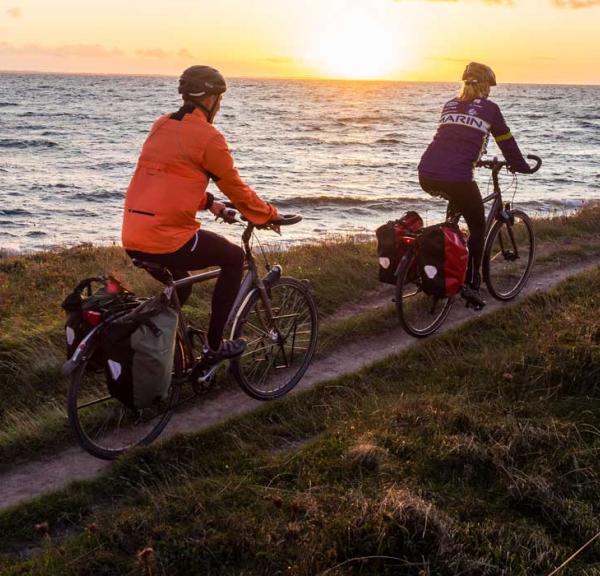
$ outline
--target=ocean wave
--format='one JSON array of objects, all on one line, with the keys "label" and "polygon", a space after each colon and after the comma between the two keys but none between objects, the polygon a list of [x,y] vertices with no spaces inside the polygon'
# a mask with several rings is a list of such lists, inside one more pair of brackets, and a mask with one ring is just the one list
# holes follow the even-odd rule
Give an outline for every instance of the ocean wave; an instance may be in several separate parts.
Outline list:
[{"label": "ocean wave", "polygon": [[44,113],[28,111],[17,115],[20,117],[37,117],[41,116],[58,118],[65,117],[76,117],[80,119],[96,119],[84,114],[67,112],[48,113]]},{"label": "ocean wave", "polygon": [[386,119],[380,116],[368,115],[363,115],[361,116],[350,116],[338,118],[336,121],[342,124],[354,123],[359,124],[369,124],[375,122],[379,122]]},{"label": "ocean wave", "polygon": [[81,189],[81,187],[73,184],[59,183],[55,184],[36,184],[31,187],[32,190],[61,189]]},{"label": "ocean wave", "polygon": [[47,235],[45,232],[35,230],[37,231],[30,231],[26,233],[26,236],[29,237],[33,238],[46,236]]},{"label": "ocean wave", "polygon": [[6,107],[19,106],[19,104],[18,103],[8,102],[0,102],[0,107]]},{"label": "ocean wave", "polygon": [[104,202],[105,200],[118,199],[124,199],[124,190],[116,190],[114,191],[102,190],[99,191],[87,192],[79,192],[71,196],[72,199],[79,200],[84,200],[90,202]]},{"label": "ocean wave", "polygon": [[402,141],[396,138],[380,138],[375,141],[375,144],[400,144],[401,142]]},{"label": "ocean wave", "polygon": [[90,167],[91,169],[98,170],[110,170],[115,168],[124,167],[128,167],[132,169],[135,167],[135,162],[127,160],[129,161],[106,162],[102,162]]},{"label": "ocean wave", "polygon": [[24,209],[20,208],[16,208],[12,209],[0,209],[0,216],[31,216],[34,215],[30,212]]},{"label": "ocean wave", "polygon": [[57,146],[58,144],[55,142],[47,140],[22,140],[12,139],[0,139],[0,148],[28,148],[33,147],[42,148],[40,147],[48,148]]},{"label": "ocean wave", "polygon": [[430,203],[431,199],[423,194],[423,196],[396,196],[392,198],[372,198],[341,196],[330,196],[326,195],[316,196],[301,196],[278,199],[272,201],[276,206],[284,208],[288,207],[319,206],[329,205],[330,206],[348,206],[380,209],[392,206],[396,206],[410,202]]}]

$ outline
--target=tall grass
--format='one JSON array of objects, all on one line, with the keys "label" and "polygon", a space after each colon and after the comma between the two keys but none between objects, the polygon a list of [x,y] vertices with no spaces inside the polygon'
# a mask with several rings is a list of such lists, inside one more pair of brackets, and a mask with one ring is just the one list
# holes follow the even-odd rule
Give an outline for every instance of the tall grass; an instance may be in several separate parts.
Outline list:
[{"label": "tall grass", "polygon": [[[289,574],[468,575],[479,576],[546,574],[598,531],[600,476],[600,325],[597,315],[589,314],[600,307],[600,269],[567,281],[547,294],[538,294],[379,363],[352,376],[336,380],[201,433],[176,438],[123,459],[103,477],[0,514],[0,564],[6,574]],[[600,546],[597,541],[563,571],[568,576],[595,575],[600,564]],[[16,555],[35,552],[29,561]]]},{"label": "tall grass", "polygon": [[[68,383],[61,376],[60,367],[64,359],[63,313],[59,304],[81,278],[106,273],[114,274],[136,293],[145,295],[157,292],[161,286],[144,272],[134,267],[121,249],[116,247],[95,247],[87,245],[68,249],[18,256],[0,256],[0,468],[12,465],[16,459],[55,449],[57,445],[68,440],[64,407]],[[377,286],[376,257],[373,243],[349,239],[342,239],[324,244],[297,246],[283,252],[272,253],[269,258],[283,265],[285,274],[307,279],[311,282],[321,317],[325,318],[346,303],[359,300],[370,290]],[[600,254],[600,206],[590,205],[575,215],[535,221],[536,234],[543,239],[540,250],[546,263],[556,265],[576,258],[588,258]],[[368,314],[324,327],[320,353],[325,353],[351,339],[384,330],[395,322],[393,315],[378,312],[369,323]],[[185,311],[193,324],[202,325],[206,322],[212,286],[196,286]]]}]

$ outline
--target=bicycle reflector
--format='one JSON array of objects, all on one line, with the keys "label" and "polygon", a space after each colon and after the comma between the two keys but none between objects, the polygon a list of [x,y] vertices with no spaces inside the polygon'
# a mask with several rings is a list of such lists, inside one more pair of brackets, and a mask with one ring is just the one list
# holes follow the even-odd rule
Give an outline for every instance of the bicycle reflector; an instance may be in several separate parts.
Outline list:
[{"label": "bicycle reflector", "polygon": [[102,321],[102,316],[100,312],[92,310],[83,311],[82,315],[84,319],[89,325],[93,326],[97,326]]},{"label": "bicycle reflector", "polygon": [[409,245],[415,243],[416,239],[415,237],[411,236],[403,236],[401,239],[402,243],[406,245]]}]

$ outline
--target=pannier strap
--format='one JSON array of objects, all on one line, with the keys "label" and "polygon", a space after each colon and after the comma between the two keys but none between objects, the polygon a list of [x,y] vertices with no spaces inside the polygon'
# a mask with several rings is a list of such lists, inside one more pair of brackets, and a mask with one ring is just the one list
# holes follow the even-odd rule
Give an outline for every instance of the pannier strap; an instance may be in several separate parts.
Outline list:
[{"label": "pannier strap", "polygon": [[150,318],[140,317],[139,320],[139,324],[147,326],[152,332],[155,337],[161,336],[162,332]]},{"label": "pannier strap", "polygon": [[81,309],[83,291],[87,289],[88,297],[91,296],[91,286],[93,282],[103,283],[105,280],[101,277],[91,277],[81,280],[74,289],[64,300],[61,304],[61,307],[67,312]]}]

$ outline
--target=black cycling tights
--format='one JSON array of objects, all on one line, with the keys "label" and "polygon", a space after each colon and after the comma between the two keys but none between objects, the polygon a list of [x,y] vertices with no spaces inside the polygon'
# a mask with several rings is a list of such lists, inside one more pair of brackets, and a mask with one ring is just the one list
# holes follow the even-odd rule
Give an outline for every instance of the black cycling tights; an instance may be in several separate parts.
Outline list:
[{"label": "black cycling tights", "polygon": [[475,289],[479,289],[481,282],[480,270],[485,238],[485,219],[484,208],[480,192],[476,182],[447,182],[431,180],[420,176],[419,181],[424,191],[430,194],[445,197],[449,201],[448,214],[458,212],[462,214],[468,226],[470,234],[468,242],[469,254],[469,264],[466,279],[466,283]]},{"label": "black cycling tights", "polygon": [[[175,252],[166,254],[152,254],[128,250],[128,255],[132,258],[154,262],[165,266],[171,273],[176,280],[187,277],[190,270],[197,270],[212,266],[218,266],[222,269],[214,289],[212,300],[212,309],[208,333],[208,341],[211,348],[215,351],[219,346],[222,339],[224,327],[237,295],[240,286],[243,271],[244,253],[241,248],[215,233],[203,230],[198,230],[191,240]],[[178,296],[182,305],[191,294],[192,286],[177,288]]]}]

